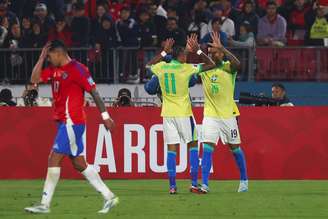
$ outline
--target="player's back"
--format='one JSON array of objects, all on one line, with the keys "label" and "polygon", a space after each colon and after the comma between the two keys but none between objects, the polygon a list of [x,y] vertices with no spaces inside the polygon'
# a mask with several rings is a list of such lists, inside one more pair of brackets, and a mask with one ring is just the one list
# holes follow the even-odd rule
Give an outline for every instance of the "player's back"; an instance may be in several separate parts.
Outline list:
[{"label": "player's back", "polygon": [[217,68],[204,72],[201,75],[202,80],[205,99],[204,108],[204,116],[213,117],[224,118],[228,118],[239,115],[238,107],[236,105],[234,101],[234,95],[235,81],[237,72],[231,69],[230,62],[226,61],[221,63]]},{"label": "player's back", "polygon": [[199,66],[190,64],[181,63],[173,59],[170,63],[162,62],[152,66],[151,69],[154,74],[158,76],[162,93],[163,101],[162,107],[162,111],[161,115],[164,117],[184,117],[191,116],[192,114],[191,104],[189,94],[189,81],[191,76],[199,71]]}]

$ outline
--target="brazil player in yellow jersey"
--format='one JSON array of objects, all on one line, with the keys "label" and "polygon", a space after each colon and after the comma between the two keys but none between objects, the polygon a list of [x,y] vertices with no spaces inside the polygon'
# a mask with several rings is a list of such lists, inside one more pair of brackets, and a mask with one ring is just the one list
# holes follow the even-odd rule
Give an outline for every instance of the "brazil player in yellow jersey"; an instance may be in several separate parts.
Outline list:
[{"label": "brazil player in yellow jersey", "polygon": [[[240,62],[233,54],[223,47],[217,34],[213,32],[212,37],[213,43],[210,44],[209,52],[210,52],[214,61],[217,65],[217,67],[208,71],[201,72],[201,76],[205,99],[204,108],[204,116],[202,126],[202,133],[201,140],[203,144],[202,171],[202,185],[200,189],[200,193],[207,193],[209,189],[208,181],[212,164],[212,154],[219,139],[221,139],[222,143],[228,145],[234,157],[240,172],[240,182],[238,192],[244,192],[248,191],[248,183],[245,156],[240,146],[241,142],[240,137],[239,130],[236,117],[239,116],[238,108],[234,100],[234,90],[237,71],[240,66]],[[226,57],[227,61],[222,58]]]},{"label": "brazil player in yellow jersey", "polygon": [[[176,177],[176,150],[181,142],[181,140],[188,144],[190,159],[190,168],[191,182],[190,192],[198,192],[197,181],[198,169],[199,165],[198,148],[196,132],[196,124],[193,116],[189,92],[189,79],[195,74],[215,68],[215,63],[205,54],[201,51],[195,35],[193,35],[189,38],[188,36],[186,48],[180,47],[173,47],[174,42],[173,39],[166,40],[164,44],[164,50],[150,61],[147,66],[158,77],[162,94],[163,100],[161,116],[163,117],[163,121],[164,143],[168,145],[167,162],[167,166],[170,188],[170,194],[177,194]],[[188,51],[196,53],[201,57],[203,64],[194,65],[186,63]],[[171,53],[173,59],[169,62],[163,62],[163,58],[169,53]]]}]

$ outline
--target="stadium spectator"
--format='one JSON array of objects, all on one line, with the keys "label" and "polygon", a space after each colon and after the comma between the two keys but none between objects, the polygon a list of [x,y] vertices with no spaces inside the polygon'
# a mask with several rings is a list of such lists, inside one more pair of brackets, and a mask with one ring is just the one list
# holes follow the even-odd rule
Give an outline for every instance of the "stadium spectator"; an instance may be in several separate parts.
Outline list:
[{"label": "stadium spectator", "polygon": [[139,45],[138,38],[138,29],[136,21],[130,16],[131,14],[130,8],[125,7],[121,9],[120,18],[116,23],[116,26],[118,34],[118,40],[121,46],[126,47],[135,47]]},{"label": "stadium spectator", "polygon": [[35,21],[32,25],[32,33],[23,36],[23,47],[30,48],[42,48],[45,44],[47,41],[47,37],[48,37],[41,29],[41,24],[39,21]]},{"label": "stadium spectator", "polygon": [[[241,12],[236,26],[240,27],[239,26],[246,21],[250,23],[250,26],[254,34],[256,35],[257,33],[258,22],[259,18],[255,11],[255,6],[252,0],[246,0],[243,6],[242,12]],[[239,30],[241,29],[236,29]],[[237,35],[239,34],[238,32]]]},{"label": "stadium spectator", "polygon": [[8,32],[8,30],[4,27],[0,25],[0,49],[2,47],[5,40],[7,36]]},{"label": "stadium spectator", "polygon": [[255,47],[255,37],[253,31],[252,33],[252,28],[249,22],[247,21],[245,21],[240,25],[239,30],[238,40],[234,40],[231,38],[229,39],[229,43],[231,46],[240,47]]},{"label": "stadium spectator", "polygon": [[23,17],[22,20],[21,25],[22,23],[21,28],[22,34],[23,36],[30,35],[32,32],[32,23],[30,18],[28,17]]},{"label": "stadium spectator", "polygon": [[72,41],[74,47],[87,47],[89,43],[90,25],[90,23],[89,18],[84,15],[84,4],[79,2],[74,4],[73,5],[73,18],[71,23]]},{"label": "stadium spectator", "polygon": [[175,41],[175,45],[181,46],[185,46],[186,44],[186,35],[185,31],[178,26],[178,21],[176,18],[170,17],[167,20],[166,28],[163,34],[164,35],[159,36],[159,37],[161,44],[167,39],[169,38],[173,38]]},{"label": "stadium spectator", "polygon": [[47,7],[49,11],[49,13],[54,15],[55,19],[63,17],[65,14],[65,0],[42,0],[39,2],[41,2],[48,6]]},{"label": "stadium spectator", "polygon": [[306,45],[319,46],[325,45],[324,44],[324,42],[325,38],[327,42],[328,38],[328,14],[324,7],[320,5],[314,4],[314,6],[313,10],[310,10],[306,15],[306,24],[307,28],[306,37]]},{"label": "stadium spectator", "polygon": [[116,36],[115,27],[113,23],[113,21],[111,17],[107,15],[102,17],[102,20],[100,29],[95,33],[94,34],[95,39],[96,49],[105,50],[111,49],[115,47],[116,47],[117,43],[116,41],[117,37]]},{"label": "stadium spectator", "polygon": [[[7,23],[8,21],[8,26],[5,26],[8,30],[12,24],[17,23],[19,24],[19,20],[16,15],[11,11],[9,9],[9,5],[10,1],[8,0],[0,0],[0,23],[2,23],[5,18]],[[1,25],[3,26],[5,25]]]},{"label": "stadium spectator", "polygon": [[138,33],[140,40],[140,46],[143,47],[148,47],[155,46],[157,43],[157,35],[155,31],[155,27],[153,22],[150,20],[150,16],[148,12],[146,11],[141,11],[138,17],[139,17],[138,30],[139,33]]},{"label": "stadium spectator", "polygon": [[42,3],[40,3],[36,5],[34,13],[35,17],[41,25],[41,28],[42,32],[46,35],[48,34],[49,30],[55,27],[55,23],[54,19],[49,16],[48,11],[46,4]]},{"label": "stadium spectator", "polygon": [[164,28],[167,22],[167,16],[166,11],[164,12],[159,0],[155,0],[157,1],[153,1],[153,2],[149,7],[149,11],[151,18],[152,22],[155,24],[156,32],[157,36],[162,36],[162,35],[165,30],[165,28]]},{"label": "stadium spectator", "polygon": [[206,21],[209,21],[212,17],[212,13],[208,6],[207,2],[204,0],[198,0],[194,5],[193,11],[195,12],[193,13],[199,12],[203,13],[206,18]]},{"label": "stadium spectator", "polygon": [[266,9],[267,13],[265,17],[260,18],[258,25],[258,30],[257,39],[258,45],[265,46],[284,46],[286,42],[286,25],[287,27],[286,21],[282,16],[277,13],[277,4],[273,1],[268,1]]},{"label": "stadium spectator", "polygon": [[115,22],[119,19],[120,19],[120,14],[123,8],[128,7],[130,6],[123,1],[125,0],[110,0],[108,1],[109,3],[109,12]]},{"label": "stadium spectator", "polygon": [[13,100],[13,98],[11,90],[10,90],[6,88],[0,91],[0,106],[16,106],[16,104]]},{"label": "stadium spectator", "polygon": [[[221,18],[215,18],[211,20],[211,23],[213,32],[217,32],[220,38],[220,40],[223,46],[226,47],[228,43],[228,37],[226,33],[222,31],[221,30],[222,22]],[[207,33],[201,40],[202,47],[206,47],[209,42],[211,42],[211,33]]]},{"label": "stadium spectator", "polygon": [[305,19],[305,15],[309,9],[310,9],[305,0],[295,0],[290,12],[288,14],[288,27],[287,36],[288,44],[291,45],[304,45],[305,34],[306,30]]},{"label": "stadium spectator", "polygon": [[97,4],[96,13],[96,14],[95,18],[92,19],[91,24],[91,34],[92,40],[94,40],[95,34],[102,29],[102,25],[103,17],[110,17],[109,13],[108,12],[108,5],[105,3],[102,2]]},{"label": "stadium spectator", "polygon": [[193,15],[193,20],[190,24],[188,28],[188,33],[189,35],[193,33],[197,34],[198,38],[201,39],[208,33],[208,27],[207,23],[206,14],[202,11],[195,11]]},{"label": "stadium spectator", "polygon": [[72,42],[72,34],[69,27],[67,25],[64,17],[58,17],[56,20],[56,27],[51,30],[50,31],[48,37],[48,41],[59,40],[60,40],[65,43],[65,44],[67,47],[71,47],[73,45]]},{"label": "stadium spectator", "polygon": [[281,106],[294,106],[292,102],[288,99],[286,90],[283,84],[278,83],[274,83],[272,86],[272,98],[278,101],[278,105]]},{"label": "stadium spectator", "polygon": [[6,48],[15,49],[23,46],[21,44],[22,39],[22,35],[20,25],[16,23],[16,24],[11,25],[10,30],[4,42],[4,43],[3,47]]},{"label": "stadium spectator", "polygon": [[240,16],[240,12],[236,9],[232,7],[232,3],[231,2],[233,1],[229,0],[221,0],[220,3],[222,4],[223,10],[223,16],[231,19],[234,23],[238,22],[238,17]]},{"label": "stadium spectator", "polygon": [[121,88],[123,89],[120,89],[118,93],[118,97],[117,97],[115,102],[113,104],[114,107],[128,107],[133,106],[133,104],[131,98],[131,94],[130,90],[126,88]]},{"label": "stadium spectator", "polygon": [[220,30],[226,33],[228,37],[233,37],[235,34],[235,26],[234,21],[229,18],[224,16],[223,12],[223,7],[221,4],[217,4],[213,6],[213,19],[209,22],[208,27],[209,32],[212,32],[212,23],[211,21],[215,18],[220,18],[222,23],[221,26]]}]

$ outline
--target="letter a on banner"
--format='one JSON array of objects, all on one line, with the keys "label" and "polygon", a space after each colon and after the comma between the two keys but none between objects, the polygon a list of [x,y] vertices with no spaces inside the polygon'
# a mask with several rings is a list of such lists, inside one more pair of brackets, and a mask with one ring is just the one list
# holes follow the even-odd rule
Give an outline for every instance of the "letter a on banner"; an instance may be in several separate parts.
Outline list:
[{"label": "letter a on banner", "polygon": [[[100,171],[100,165],[107,165],[110,173],[116,173],[116,168],[115,159],[111,134],[110,132],[106,130],[105,126],[103,124],[99,125],[99,126],[96,150],[94,162],[94,166],[99,173]],[[102,157],[103,151],[105,145],[106,151],[106,157]]]}]

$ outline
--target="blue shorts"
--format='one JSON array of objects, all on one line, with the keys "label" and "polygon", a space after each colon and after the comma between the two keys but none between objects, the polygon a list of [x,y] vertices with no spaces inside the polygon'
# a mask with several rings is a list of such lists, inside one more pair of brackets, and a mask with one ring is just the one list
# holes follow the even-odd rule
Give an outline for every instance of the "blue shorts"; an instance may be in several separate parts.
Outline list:
[{"label": "blue shorts", "polygon": [[58,122],[57,133],[53,147],[53,151],[60,154],[63,154],[74,157],[79,156],[84,152],[85,138],[84,139],[85,131],[85,126],[84,124],[78,125],[71,125],[63,123],[59,123]]}]

